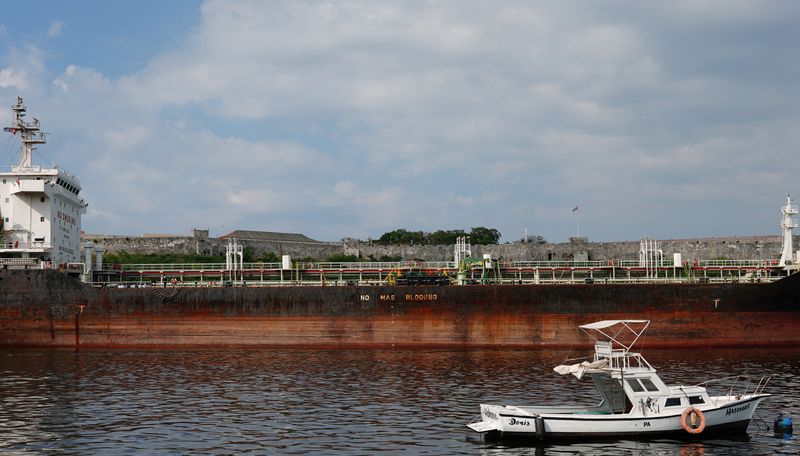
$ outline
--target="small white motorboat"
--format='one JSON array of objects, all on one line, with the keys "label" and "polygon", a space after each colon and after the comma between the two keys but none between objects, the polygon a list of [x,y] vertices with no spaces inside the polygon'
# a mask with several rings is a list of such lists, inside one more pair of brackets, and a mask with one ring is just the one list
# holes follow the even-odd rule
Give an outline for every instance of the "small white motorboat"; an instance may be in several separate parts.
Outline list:
[{"label": "small white motorboat", "polygon": [[770,377],[764,376],[756,383],[747,382],[740,377],[730,378],[724,395],[709,396],[707,389],[708,381],[692,386],[667,386],[661,379],[654,368],[639,354],[631,350],[650,324],[650,320],[606,320],[580,326],[582,330],[595,339],[594,356],[579,364],[557,366],[553,369],[561,375],[572,374],[580,379],[586,375],[592,379],[601,397],[600,404],[592,407],[558,406],[517,406],[480,404],[481,415],[465,426],[489,439],[526,438],[544,441],[577,439],[690,437],[694,438],[725,434],[744,434],[759,403],[771,395],[762,393]]}]

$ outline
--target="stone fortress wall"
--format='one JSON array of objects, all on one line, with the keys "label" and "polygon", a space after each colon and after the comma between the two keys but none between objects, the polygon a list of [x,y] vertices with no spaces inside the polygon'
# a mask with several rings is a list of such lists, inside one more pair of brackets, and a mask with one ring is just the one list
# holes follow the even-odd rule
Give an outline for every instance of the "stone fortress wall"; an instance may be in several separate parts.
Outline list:
[{"label": "stone fortress wall", "polygon": [[[83,235],[82,240],[105,248],[107,253],[122,252],[141,254],[178,254],[201,255],[224,255],[229,241],[227,237],[211,238],[208,234],[208,230],[194,229],[189,236],[145,234],[140,236],[127,236],[87,234]],[[326,242],[285,239],[237,239],[238,243],[251,249],[257,258],[268,252],[272,252],[278,255],[289,255],[293,258],[327,258],[333,255],[342,253],[343,248],[341,243],[330,243]]]},{"label": "stone fortress wall", "polygon": [[[295,259],[308,257],[323,260],[337,254],[355,255],[368,260],[384,257],[399,257],[404,260],[453,261],[453,245],[379,245],[374,243],[348,239],[338,242],[319,242],[301,235],[288,235],[281,233],[257,232],[242,232],[262,234],[249,239],[237,238],[238,243],[252,250],[256,258],[270,251],[279,255],[290,255]],[[569,242],[537,244],[520,242],[488,246],[472,245],[472,256],[478,258],[488,253],[493,258],[514,261],[544,261],[567,260],[581,261],[638,260],[640,240],[613,242],[591,242],[585,238],[572,238]],[[765,260],[779,258],[782,244],[779,235],[769,236],[725,237],[670,240],[658,240],[665,262],[671,264],[674,253],[680,253],[683,261],[722,259],[739,260]],[[192,234],[187,236],[157,235],[126,236],[84,235],[83,240],[93,242],[108,252],[190,254],[205,255],[224,255],[229,235],[217,238],[209,237],[208,230],[193,230]],[[794,239],[795,246],[799,246],[797,235]]]}]

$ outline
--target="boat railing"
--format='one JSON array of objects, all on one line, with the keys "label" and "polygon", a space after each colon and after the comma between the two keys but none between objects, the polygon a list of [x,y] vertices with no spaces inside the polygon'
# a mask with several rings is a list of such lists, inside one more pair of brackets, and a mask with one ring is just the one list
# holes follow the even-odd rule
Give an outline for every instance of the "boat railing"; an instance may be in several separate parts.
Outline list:
[{"label": "boat railing", "polygon": [[710,384],[717,384],[725,382],[730,382],[730,384],[723,387],[725,392],[725,396],[714,396],[715,400],[714,403],[715,407],[720,399],[733,399],[738,400],[749,395],[755,396],[763,393],[768,383],[771,379],[771,375],[762,375],[755,383],[752,377],[744,375],[738,375],[714,379],[705,381],[694,386],[705,387],[707,390]]},{"label": "boat railing", "polygon": [[631,352],[625,349],[614,349],[609,341],[596,341],[595,346],[596,350],[595,361],[599,361],[604,359],[608,360],[608,368],[616,370],[621,369],[625,370],[640,369],[652,370],[652,367],[640,353]]}]

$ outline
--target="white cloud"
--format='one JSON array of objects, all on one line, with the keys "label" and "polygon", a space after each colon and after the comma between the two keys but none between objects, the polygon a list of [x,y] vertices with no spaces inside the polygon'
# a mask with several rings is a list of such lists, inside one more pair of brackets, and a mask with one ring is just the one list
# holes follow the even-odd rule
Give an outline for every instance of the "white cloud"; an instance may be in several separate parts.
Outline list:
[{"label": "white cloud", "polygon": [[54,38],[60,36],[62,32],[63,26],[63,22],[58,20],[52,22],[48,28],[46,34],[48,38]]},{"label": "white cloud", "polygon": [[45,69],[44,54],[40,48],[29,44],[25,44],[17,47],[11,46],[7,46],[5,55],[0,58],[0,88],[4,89],[8,89],[12,88],[18,91],[23,91],[32,90],[34,85],[38,83]]},{"label": "white cloud", "polygon": [[4,69],[0,70],[0,88],[9,88],[13,87],[19,89],[24,89],[26,85],[25,75],[9,68]]},{"label": "white cloud", "polygon": [[[571,208],[581,199],[597,238],[638,237],[643,212],[658,226],[685,234],[708,234],[718,226],[702,220],[728,216],[704,207],[738,193],[742,180],[761,201],[792,191],[800,166],[790,159],[800,145],[793,128],[800,116],[791,96],[797,89],[798,66],[793,44],[800,36],[789,19],[797,8],[783,4],[679,2],[675,5],[505,2],[501,4],[463,1],[402,3],[365,1],[311,2],[208,1],[202,5],[200,22],[181,43],[157,54],[140,71],[112,80],[88,61],[68,66],[46,85],[44,53],[8,50],[0,72],[1,98],[24,86],[47,104],[48,123],[65,148],[62,162],[73,161],[93,202],[85,224],[102,224],[102,230],[183,231],[192,223],[303,231],[322,239],[376,236],[393,228],[432,229],[492,225],[507,233],[521,233],[524,225],[552,240],[566,239],[573,227]],[[758,233],[761,225],[749,220],[726,220],[740,234]],[[62,23],[54,21],[50,29],[60,33]],[[756,203],[743,196],[752,211]]]}]

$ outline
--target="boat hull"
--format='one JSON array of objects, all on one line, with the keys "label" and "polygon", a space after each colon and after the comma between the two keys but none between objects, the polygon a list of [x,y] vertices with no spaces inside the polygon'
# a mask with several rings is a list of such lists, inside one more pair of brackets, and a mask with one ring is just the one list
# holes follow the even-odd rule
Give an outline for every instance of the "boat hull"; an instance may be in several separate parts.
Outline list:
[{"label": "boat hull", "polygon": [[740,421],[709,426],[700,434],[689,434],[681,429],[676,429],[661,431],[635,432],[570,432],[546,434],[544,438],[540,438],[535,432],[531,433],[513,432],[505,433],[498,431],[488,431],[481,436],[485,441],[519,441],[548,443],[559,442],[591,441],[606,440],[645,440],[668,439],[692,441],[723,437],[732,437],[746,435],[750,420]]},{"label": "boat hull", "polygon": [[574,415],[556,414],[524,415],[504,412],[505,408],[501,406],[481,405],[481,414],[483,421],[468,425],[469,428],[483,434],[484,438],[490,440],[523,439],[527,440],[548,441],[607,439],[647,439],[666,438],[694,440],[712,437],[738,435],[745,434],[751,419],[758,405],[767,395],[758,395],[751,398],[729,403],[720,407],[706,407],[702,409],[706,424],[704,430],[697,434],[690,434],[681,427],[680,413],[662,416],[594,415]]},{"label": "boat hull", "polygon": [[800,345],[800,274],[769,284],[494,285],[456,286],[374,286],[202,287],[93,288],[57,271],[0,270],[0,346],[162,347],[259,347],[296,346],[331,347],[568,347],[589,341],[574,328],[588,321],[636,317],[653,321],[647,336],[648,347],[715,347]]}]

